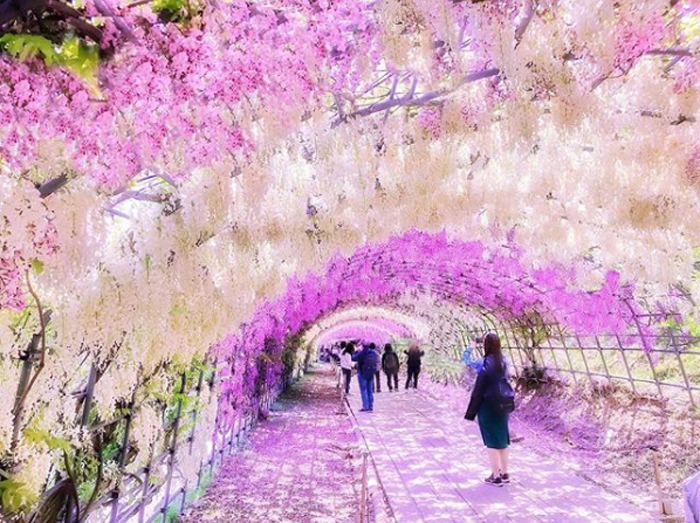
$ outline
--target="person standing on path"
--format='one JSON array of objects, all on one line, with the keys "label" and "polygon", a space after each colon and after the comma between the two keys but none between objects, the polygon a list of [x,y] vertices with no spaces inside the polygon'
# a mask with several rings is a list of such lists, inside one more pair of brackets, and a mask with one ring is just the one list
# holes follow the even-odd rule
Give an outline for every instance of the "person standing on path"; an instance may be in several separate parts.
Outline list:
[{"label": "person standing on path", "polygon": [[485,480],[488,484],[500,487],[510,482],[508,470],[508,449],[510,442],[508,424],[510,412],[514,410],[514,397],[512,389],[508,383],[506,364],[502,353],[500,339],[495,333],[488,333],[484,339],[484,356],[483,367],[479,373],[474,387],[466,414],[465,419],[472,421],[478,416],[478,423],[484,444],[487,448],[491,469],[491,475]]},{"label": "person standing on path", "polygon": [[340,364],[344,379],[344,385],[345,395],[349,394],[349,390],[352,372],[353,365],[352,356],[354,352],[354,345],[351,343],[347,344],[344,342],[342,342],[343,349],[340,358]]},{"label": "person standing on path", "polygon": [[[376,390],[378,393],[381,392],[381,375],[379,367],[378,366],[375,374],[376,386]],[[376,344],[372,342],[369,345],[371,349],[377,351],[378,355],[382,356],[381,355],[381,351],[377,349]]]},{"label": "person standing on path", "polygon": [[371,348],[372,343],[370,346],[364,346],[362,350],[352,355],[351,360],[357,362],[358,375],[358,382],[362,398],[363,408],[359,410],[362,412],[373,412],[374,388],[374,377],[379,365],[379,354]]},{"label": "person standing on path", "polygon": [[414,389],[417,389],[418,377],[421,367],[421,360],[424,355],[424,351],[420,350],[417,342],[413,341],[410,345],[409,350],[404,352],[408,356],[407,361],[407,378],[405,388],[408,389],[411,381],[413,378],[413,385]]},{"label": "person standing on path", "polygon": [[330,352],[330,360],[332,364],[333,362],[335,372],[337,379],[336,388],[341,388],[342,374],[340,363],[342,351],[344,350],[345,346],[345,342],[341,342],[340,347],[336,344],[332,345]]},{"label": "person standing on path", "polygon": [[[397,390],[398,392],[398,375],[400,364],[398,356],[394,351],[392,345],[387,343],[384,348],[384,353],[382,357],[382,368],[387,378],[387,385],[390,391]],[[393,387],[392,384],[392,378],[393,380]]]}]

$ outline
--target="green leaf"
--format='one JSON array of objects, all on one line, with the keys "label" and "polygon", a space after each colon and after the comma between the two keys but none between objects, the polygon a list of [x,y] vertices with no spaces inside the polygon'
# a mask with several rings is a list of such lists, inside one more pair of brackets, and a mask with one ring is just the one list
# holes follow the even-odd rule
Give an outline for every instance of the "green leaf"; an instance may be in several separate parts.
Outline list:
[{"label": "green leaf", "polygon": [[58,46],[43,36],[22,34],[21,35],[5,34],[0,39],[0,46],[9,54],[22,61],[34,58],[42,59],[45,64],[65,67],[85,80],[93,89],[97,90],[96,74],[99,64],[99,47],[95,44],[89,44],[74,36],[67,38]]},{"label": "green leaf", "polygon": [[34,272],[38,275],[42,274],[44,271],[44,267],[45,269],[44,263],[40,260],[35,258],[31,260],[31,266]]},{"label": "green leaf", "polygon": [[59,58],[58,63],[66,67],[90,83],[96,85],[96,81],[95,77],[99,63],[99,51],[97,45],[91,44],[87,44],[76,37],[72,37],[65,40],[61,45],[58,51]]},{"label": "green leaf", "polygon": [[5,34],[0,39],[0,45],[10,54],[23,61],[30,58],[41,57],[47,65],[52,65],[59,60],[58,54],[52,42],[43,36],[20,34],[22,35]]},{"label": "green leaf", "polygon": [[170,314],[174,316],[178,316],[184,314],[187,310],[185,306],[183,304],[179,303],[174,303],[172,307],[171,306]]},{"label": "green leaf", "polygon": [[187,0],[155,0],[151,5],[154,11],[167,20],[175,20],[182,13],[187,4]]},{"label": "green leaf", "polygon": [[45,431],[32,427],[27,427],[23,432],[25,441],[34,444],[44,444],[51,450],[62,450],[65,452],[69,452],[71,448],[70,442],[64,438],[53,436],[47,431]]},{"label": "green leaf", "polygon": [[0,481],[0,500],[5,511],[11,513],[17,513],[26,505],[33,504],[37,498],[28,488],[24,483],[20,482],[13,478]]}]

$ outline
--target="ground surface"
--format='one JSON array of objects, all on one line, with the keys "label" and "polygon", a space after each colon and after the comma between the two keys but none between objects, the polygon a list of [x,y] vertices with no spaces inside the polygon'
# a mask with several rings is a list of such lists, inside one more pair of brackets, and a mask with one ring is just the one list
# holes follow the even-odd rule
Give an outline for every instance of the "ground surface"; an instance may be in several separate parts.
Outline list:
[{"label": "ground surface", "polygon": [[[371,520],[377,523],[394,520],[399,523],[483,522],[642,523],[657,521],[652,515],[653,499],[616,479],[607,483],[590,481],[589,469],[572,453],[567,454],[551,446],[552,437],[533,431],[526,420],[515,420],[513,430],[525,439],[512,446],[512,484],[500,489],[482,483],[488,473],[487,461],[476,424],[462,419],[467,400],[463,392],[423,380],[421,390],[376,394],[375,413],[361,413],[357,382],[353,379],[349,402],[351,417],[340,415],[337,384],[330,368],[323,366],[292,387],[276,404],[268,419],[254,430],[242,451],[229,456],[203,498],[182,517],[185,523],[221,522],[272,523],[346,523],[355,521],[359,492],[360,462],[357,432],[371,450],[370,490]],[[371,476],[376,468],[378,480]]]},{"label": "ground surface", "polygon": [[357,440],[348,416],[336,414],[339,410],[338,392],[335,386],[335,378],[326,367],[312,373],[296,384],[277,401],[267,421],[260,423],[252,432],[243,450],[228,457],[202,499],[182,517],[184,523],[216,522],[221,523],[287,523],[341,523],[353,521],[356,513],[357,463],[359,458],[351,458],[348,453],[357,447]]},{"label": "ground surface", "polygon": [[[542,455],[553,457],[576,468],[578,473],[602,485],[607,489],[641,506],[655,506],[657,493],[654,477],[652,449],[655,449],[659,464],[662,488],[666,500],[672,500],[677,514],[681,512],[681,482],[700,470],[700,453],[696,450],[700,441],[700,418],[695,410],[689,408],[686,397],[662,400],[639,391],[635,395],[623,384],[611,386],[606,383],[594,382],[595,387],[591,387],[587,380],[577,385],[550,378],[537,389],[528,391],[517,388],[518,407],[512,419],[512,430],[524,438],[521,445]],[[444,385],[424,380],[424,386],[435,396],[448,401],[455,410],[463,409],[474,377],[464,376],[461,384]]]},{"label": "ground surface", "polygon": [[488,475],[487,460],[476,423],[463,420],[466,398],[457,406],[452,398],[441,398],[432,390],[386,392],[376,395],[374,413],[361,413],[357,388],[354,382],[350,402],[360,428],[368,444],[382,483],[397,521],[417,523],[458,522],[526,522],[589,523],[620,522],[641,523],[657,521],[649,511],[639,507],[591,482],[581,475],[575,464],[558,461],[519,444],[512,446],[511,472],[515,481],[505,488],[494,488],[483,483],[483,478]]},{"label": "ground surface", "polygon": [[660,468],[662,485],[665,495],[680,502],[682,481],[700,470],[700,452],[696,451],[700,442],[700,419],[697,412],[689,408],[686,396],[675,402],[671,399],[660,400],[652,395],[631,394],[627,387],[598,386],[595,390],[588,386],[566,386],[556,383],[547,383],[541,390],[521,394],[522,400],[518,415],[523,434],[529,435],[528,440],[536,442],[543,451],[564,452],[575,457],[591,477],[602,482],[610,480],[624,484],[634,484],[638,495],[642,492],[647,496],[654,496],[656,491],[653,479],[652,449],[656,450]]}]

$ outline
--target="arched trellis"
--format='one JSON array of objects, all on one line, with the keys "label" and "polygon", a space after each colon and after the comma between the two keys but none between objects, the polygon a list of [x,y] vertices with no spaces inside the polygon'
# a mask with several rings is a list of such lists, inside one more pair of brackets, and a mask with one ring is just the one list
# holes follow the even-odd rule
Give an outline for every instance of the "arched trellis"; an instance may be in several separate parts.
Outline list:
[{"label": "arched trellis", "polygon": [[[677,319],[678,313],[663,312],[642,314],[632,323],[640,330],[623,335],[613,334],[576,333],[541,317],[503,318],[486,311],[460,304],[455,316],[457,320],[468,312],[468,320],[455,322],[463,340],[479,349],[473,342],[492,330],[501,336],[503,348],[508,354],[515,374],[531,380],[533,367],[578,385],[588,385],[594,389],[602,385],[619,383],[628,386],[631,393],[655,396],[662,399],[673,399],[696,407],[700,398],[700,376],[696,370],[700,360],[700,338],[683,333],[668,324],[664,325],[664,320]],[[658,327],[648,332],[642,326],[642,322]],[[645,345],[644,338],[652,340]]]},{"label": "arched trellis", "polygon": [[409,331],[393,329],[382,325],[374,319],[361,319],[341,323],[323,331],[312,342],[314,341],[321,346],[341,340],[351,338],[356,338],[376,340],[383,342],[387,341],[393,337],[412,337]]},{"label": "arched trellis", "polygon": [[[663,350],[678,351],[661,346],[669,327],[661,322],[664,318],[647,309],[635,296],[633,282],[622,282],[620,274],[611,271],[603,275],[601,287],[593,291],[576,288],[577,277],[586,267],[553,265],[535,268],[523,263],[524,249],[512,243],[488,245],[449,239],[445,234],[429,234],[414,231],[389,239],[385,244],[365,245],[348,258],[334,257],[322,275],[310,274],[304,278],[290,280],[285,295],[261,305],[237,336],[231,336],[217,347],[220,354],[230,359],[248,353],[254,353],[271,340],[280,349],[285,338],[306,328],[337,309],[357,305],[381,305],[394,303],[404,296],[431,294],[444,303],[467,304],[485,318],[483,327],[503,332],[508,348],[519,351],[521,367],[534,363],[535,357],[555,370],[568,371],[576,380],[580,373],[592,376],[585,356],[590,344],[583,341],[591,337],[602,351],[627,349],[643,355],[649,365],[653,364],[653,354]],[[228,368],[223,371],[225,403],[227,393],[241,390],[239,377]],[[568,369],[543,357],[543,342],[550,353],[563,350],[569,364]],[[522,339],[523,330],[542,329],[547,334],[529,346]],[[622,378],[634,385],[643,379],[629,369],[626,376],[607,372],[602,374],[610,379]],[[577,370],[569,352],[572,348],[581,352],[584,369]],[[686,376],[682,383],[671,385],[686,388],[691,396],[695,386]],[[688,339],[679,329],[671,329],[673,337]],[[616,340],[616,347],[607,347],[608,340]],[[664,307],[674,309],[670,300]],[[235,387],[228,388],[227,383],[238,383]],[[529,362],[522,358],[522,353],[528,356]]]},{"label": "arched trellis", "polygon": [[345,330],[348,334],[352,333],[352,328],[366,325],[390,336],[422,339],[426,339],[430,329],[426,322],[414,315],[409,314],[394,306],[371,307],[360,306],[358,307],[348,307],[331,313],[317,320],[306,332],[304,338],[304,343],[314,346],[321,343],[326,336],[338,336],[342,338],[344,334],[335,332],[340,329]]},{"label": "arched trellis", "polygon": [[[698,361],[700,353],[690,348],[699,342],[663,320],[679,321],[673,307],[674,296],[665,297],[663,307],[648,307],[652,300],[636,298],[631,284],[621,285],[619,275],[608,273],[600,289],[585,291],[575,288],[577,269],[556,266],[534,269],[521,261],[522,250],[512,244],[487,246],[480,243],[449,240],[446,236],[412,232],[382,244],[366,246],[348,258],[335,257],[324,273],[290,281],[286,293],[276,300],[263,303],[238,334],[233,334],[219,344],[213,367],[224,366],[218,376],[210,375],[202,368],[194,369],[189,378],[183,373],[178,386],[178,398],[174,406],[176,434],[182,415],[182,390],[188,393],[196,403],[204,390],[215,392],[220,379],[219,402],[212,442],[200,464],[198,481],[212,469],[252,424],[260,408],[266,408],[281,386],[279,357],[288,340],[345,311],[386,309],[427,322],[431,320],[430,302],[441,305],[435,314],[451,312],[460,320],[454,324],[468,336],[480,336],[490,329],[499,333],[514,369],[519,372],[536,363],[579,382],[598,379],[628,382],[633,392],[686,391],[692,405],[697,404],[700,379],[687,371],[688,357]],[[161,514],[175,504],[181,509],[191,484],[173,482],[177,455],[192,454],[192,443],[200,417],[195,413],[189,421],[193,424],[185,446],[164,429],[163,448],[153,463],[167,463],[168,476],[162,485],[150,487],[150,465],[139,472],[144,491],[134,494],[132,481],[128,492],[115,491],[103,502],[113,521],[145,510],[148,503],[158,494]],[[679,376],[659,378],[652,365],[656,357],[676,362]],[[129,448],[128,436],[134,412],[112,422],[125,424],[121,455]],[[545,332],[528,346],[527,327]],[[92,390],[88,383],[83,413],[89,413]],[[233,409],[231,400],[247,398]],[[576,314],[588,314],[587,321],[580,321]],[[261,360],[271,362],[259,367]]]}]

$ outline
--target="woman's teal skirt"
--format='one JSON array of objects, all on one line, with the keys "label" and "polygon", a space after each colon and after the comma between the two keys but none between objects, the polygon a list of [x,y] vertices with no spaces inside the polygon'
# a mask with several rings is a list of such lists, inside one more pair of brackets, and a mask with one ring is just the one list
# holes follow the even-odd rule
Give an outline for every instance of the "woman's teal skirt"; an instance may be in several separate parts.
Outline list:
[{"label": "woman's teal skirt", "polygon": [[495,411],[484,401],[481,406],[478,413],[478,423],[484,444],[487,448],[496,449],[504,449],[508,447],[510,443],[508,424],[508,414],[502,414]]}]

